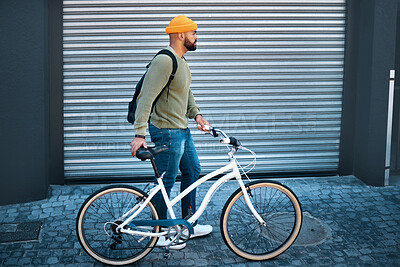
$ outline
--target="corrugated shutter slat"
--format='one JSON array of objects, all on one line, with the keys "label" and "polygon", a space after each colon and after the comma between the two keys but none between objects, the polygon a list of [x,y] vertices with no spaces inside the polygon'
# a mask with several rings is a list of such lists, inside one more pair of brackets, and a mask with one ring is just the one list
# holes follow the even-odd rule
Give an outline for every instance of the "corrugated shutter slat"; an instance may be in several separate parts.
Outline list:
[{"label": "corrugated shutter slat", "polygon": [[[124,1],[116,0],[72,1],[64,0],[64,117],[65,175],[67,180],[77,179],[113,177],[143,177],[152,175],[151,164],[133,159],[130,154],[130,145],[133,135],[133,127],[126,122],[127,104],[132,97],[134,88],[144,71],[147,64],[158,50],[168,45],[168,38],[164,30],[170,19],[183,13],[198,23],[198,50],[185,55],[192,72],[192,89],[197,102],[206,118],[214,125],[239,138],[243,144],[256,152],[258,157],[254,172],[267,173],[295,173],[312,171],[335,172],[338,167],[339,144],[341,121],[344,47],[345,35],[345,0],[231,0],[217,1],[205,0],[183,1]],[[226,151],[214,139],[195,130],[195,124],[190,124],[204,172],[208,172],[226,163]],[[251,161],[251,155],[241,152],[237,154],[244,164]]]}]

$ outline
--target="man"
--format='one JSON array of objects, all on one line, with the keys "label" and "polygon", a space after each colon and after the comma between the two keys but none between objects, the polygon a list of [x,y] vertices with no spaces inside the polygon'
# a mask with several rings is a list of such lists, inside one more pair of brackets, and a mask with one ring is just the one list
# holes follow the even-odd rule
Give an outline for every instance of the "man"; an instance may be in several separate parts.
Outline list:
[{"label": "man", "polygon": [[[183,191],[199,178],[200,170],[200,164],[188,126],[188,118],[195,119],[199,130],[205,131],[205,125],[210,125],[202,116],[196,104],[190,87],[191,79],[190,70],[183,56],[187,51],[195,51],[197,47],[197,24],[182,14],[171,20],[165,32],[169,34],[170,46],[166,48],[175,55],[178,66],[174,78],[166,90],[162,91],[168,81],[172,71],[172,60],[168,55],[160,54],[153,59],[143,82],[142,89],[137,100],[137,108],[135,114],[135,137],[131,143],[131,155],[136,158],[136,152],[139,147],[147,147],[145,135],[149,117],[151,112],[149,128],[151,139],[156,145],[167,145],[169,149],[159,154],[155,159],[156,165],[160,173],[166,172],[163,179],[164,184],[169,195],[179,170],[182,175],[180,191]],[[195,212],[196,206],[196,191],[194,190],[181,200],[182,219]],[[160,219],[167,219],[167,208],[160,192],[152,199],[160,212]],[[192,238],[209,234],[212,230],[211,225],[202,225],[196,224]],[[179,249],[184,248],[186,244],[172,246],[171,249]],[[167,243],[161,237],[157,245],[163,246]],[[161,92],[162,92],[152,112],[152,104]]]}]

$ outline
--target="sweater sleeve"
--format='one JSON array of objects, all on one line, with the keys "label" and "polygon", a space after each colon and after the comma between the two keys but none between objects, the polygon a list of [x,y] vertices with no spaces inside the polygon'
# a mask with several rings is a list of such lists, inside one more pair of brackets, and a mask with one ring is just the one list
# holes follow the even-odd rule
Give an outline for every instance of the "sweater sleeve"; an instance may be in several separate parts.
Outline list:
[{"label": "sweater sleeve", "polygon": [[172,72],[172,60],[169,56],[161,54],[155,57],[152,61],[143,82],[142,88],[140,93],[137,99],[137,108],[135,112],[135,122],[134,124],[135,134],[140,135],[145,135],[148,122],[152,107],[153,102],[161,92],[167,83]]},{"label": "sweater sleeve", "polygon": [[192,92],[190,88],[189,90],[188,99],[188,105],[187,112],[188,116],[190,119],[194,119],[196,116],[196,115],[200,114],[200,108],[197,106]]}]

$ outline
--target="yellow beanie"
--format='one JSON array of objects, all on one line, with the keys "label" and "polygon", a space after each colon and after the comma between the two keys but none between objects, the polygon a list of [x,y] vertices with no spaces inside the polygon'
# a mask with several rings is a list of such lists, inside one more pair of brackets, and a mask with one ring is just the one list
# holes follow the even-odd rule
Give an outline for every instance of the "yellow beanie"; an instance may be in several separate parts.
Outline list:
[{"label": "yellow beanie", "polygon": [[184,15],[179,15],[171,20],[168,27],[166,27],[166,33],[168,34],[175,33],[192,31],[197,30],[197,24],[190,19],[188,18]]}]

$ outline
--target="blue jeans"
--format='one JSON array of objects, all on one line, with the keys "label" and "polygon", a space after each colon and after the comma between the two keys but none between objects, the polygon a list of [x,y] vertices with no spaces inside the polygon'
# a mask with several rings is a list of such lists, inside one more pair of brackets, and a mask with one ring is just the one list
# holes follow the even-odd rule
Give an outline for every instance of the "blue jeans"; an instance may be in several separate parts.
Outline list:
[{"label": "blue jeans", "polygon": [[[160,174],[166,172],[163,179],[164,185],[169,196],[176,179],[179,169],[181,172],[181,185],[180,190],[183,191],[198,179],[201,170],[200,163],[194,144],[189,128],[183,129],[170,129],[166,128],[160,129],[151,124],[150,123],[149,129],[151,140],[156,145],[166,145],[169,149],[157,155],[155,161],[158,170]],[[181,204],[182,218],[185,218],[189,213],[190,208],[194,214],[196,210],[196,191],[195,189],[182,199]],[[167,207],[160,191],[154,196],[153,201],[159,211],[160,219],[167,219]]]}]

